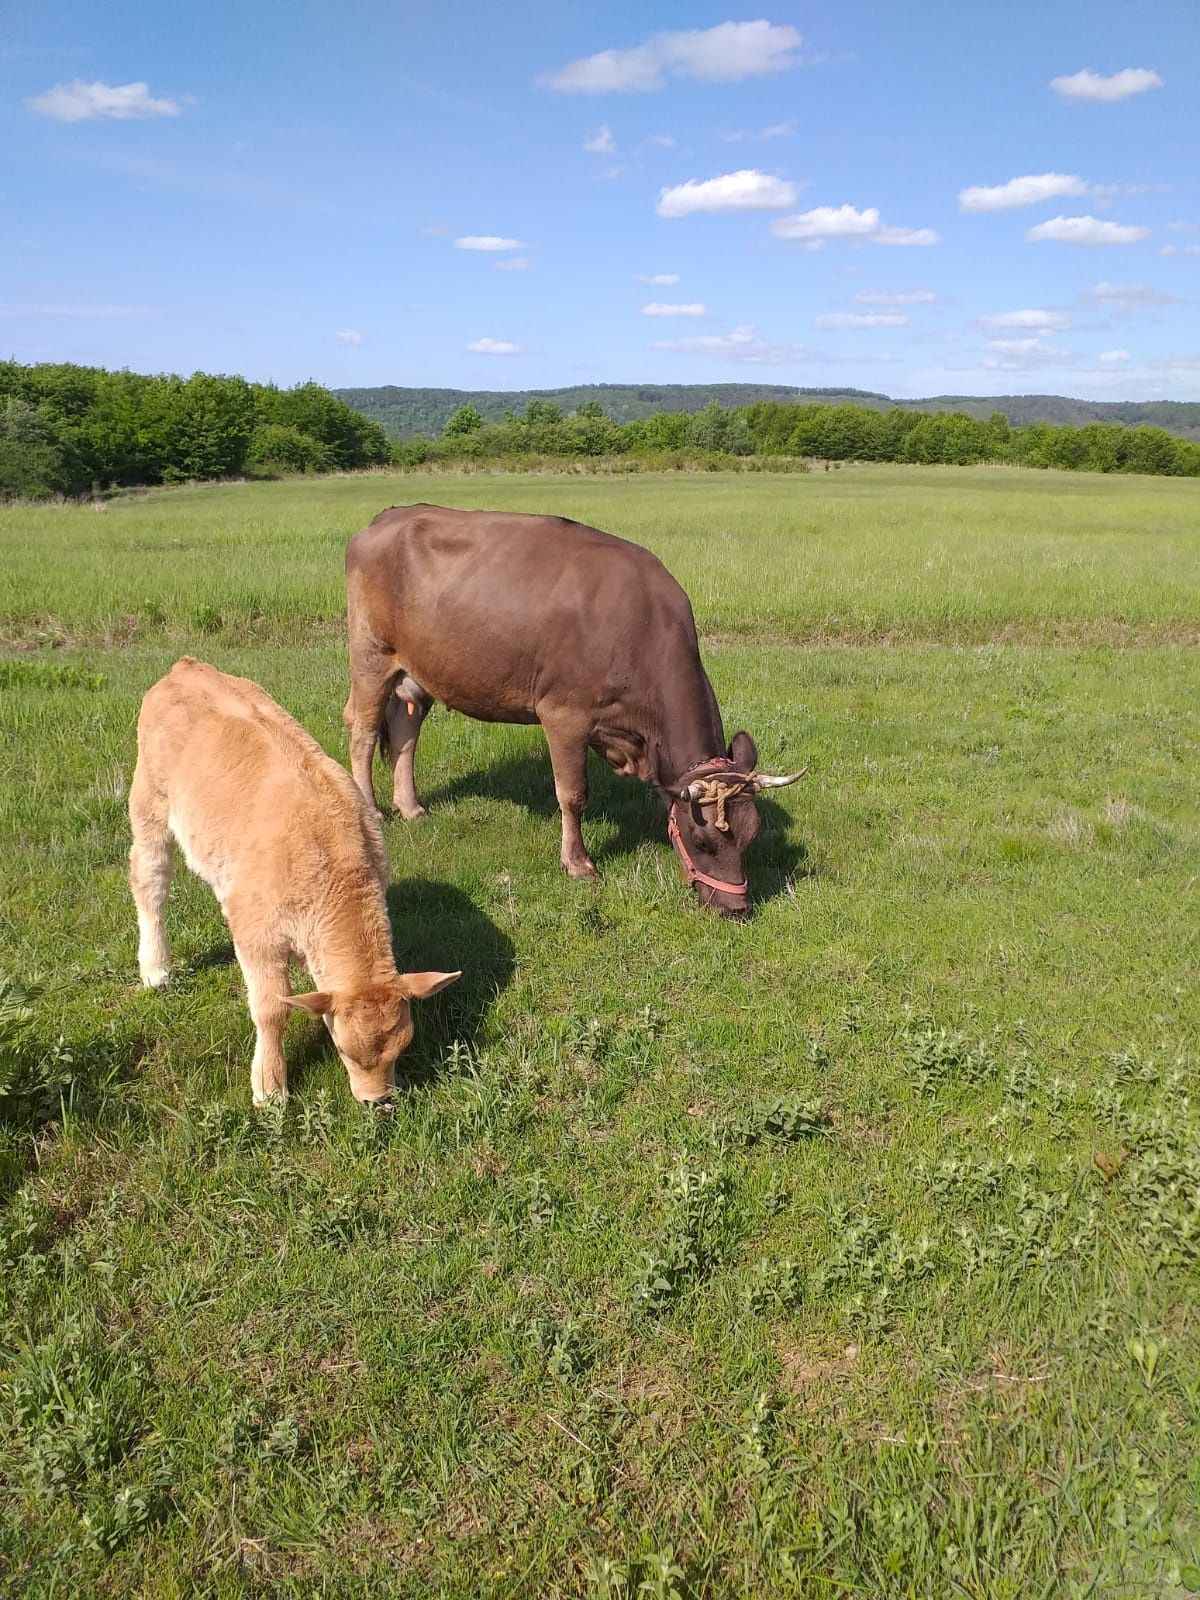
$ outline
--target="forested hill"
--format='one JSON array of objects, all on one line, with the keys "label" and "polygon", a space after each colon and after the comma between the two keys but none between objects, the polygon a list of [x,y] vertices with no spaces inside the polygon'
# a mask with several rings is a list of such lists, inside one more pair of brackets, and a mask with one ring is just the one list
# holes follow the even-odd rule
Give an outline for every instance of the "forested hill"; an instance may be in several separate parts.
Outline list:
[{"label": "forested hill", "polygon": [[1095,421],[1159,426],[1183,438],[1200,441],[1200,402],[1150,401],[1088,401],[1049,395],[1012,395],[988,397],[940,396],[914,400],[894,400],[885,394],[851,389],[825,389],[763,384],[733,383],[709,385],[588,385],[545,390],[485,391],[390,386],[334,390],[337,398],[378,424],[392,437],[440,436],[448,417],[462,405],[475,405],[486,422],[500,422],[508,412],[521,412],[532,399],[551,399],[566,413],[589,401],[598,401],[607,416],[620,423],[662,412],[698,412],[714,400],[726,407],[742,407],[762,401],[832,403],[847,403],[882,410],[896,407],[909,411],[932,412],[955,411],[982,420],[1001,411],[1014,427],[1037,422],[1080,425]]}]

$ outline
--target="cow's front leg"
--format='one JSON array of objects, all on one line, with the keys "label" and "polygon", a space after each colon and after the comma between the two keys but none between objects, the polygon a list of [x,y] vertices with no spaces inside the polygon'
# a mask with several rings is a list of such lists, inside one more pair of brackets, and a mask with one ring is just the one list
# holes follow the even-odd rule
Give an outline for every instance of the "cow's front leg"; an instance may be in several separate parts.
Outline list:
[{"label": "cow's front leg", "polygon": [[556,795],[562,816],[561,862],[571,878],[595,877],[599,874],[584,845],[581,828],[581,818],[586,806],[588,794],[586,765],[588,748],[588,732],[583,727],[543,722],[553,768]]},{"label": "cow's front leg", "polygon": [[283,1047],[283,1036],[289,1012],[285,999],[291,992],[285,951],[246,949],[235,938],[235,948],[245,981],[249,1008],[256,1031],[256,1041],[251,1070],[252,1097],[255,1105],[262,1105],[272,1098],[287,1099],[287,1075]]}]

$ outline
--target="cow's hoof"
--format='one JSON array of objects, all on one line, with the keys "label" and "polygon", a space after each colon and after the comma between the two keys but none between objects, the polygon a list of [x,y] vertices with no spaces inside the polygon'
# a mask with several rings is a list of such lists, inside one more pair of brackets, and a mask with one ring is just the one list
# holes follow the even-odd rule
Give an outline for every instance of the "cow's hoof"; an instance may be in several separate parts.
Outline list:
[{"label": "cow's hoof", "polygon": [[564,862],[564,867],[569,877],[574,880],[599,879],[599,873],[593,862],[587,859],[580,861]]},{"label": "cow's hoof", "polygon": [[141,970],[141,983],[143,987],[153,989],[161,989],[167,985],[169,974],[168,968],[163,967],[156,967]]},{"label": "cow's hoof", "polygon": [[427,816],[426,809],[418,804],[415,808],[406,809],[398,806],[394,807],[392,815],[397,816],[406,821],[415,821]]}]

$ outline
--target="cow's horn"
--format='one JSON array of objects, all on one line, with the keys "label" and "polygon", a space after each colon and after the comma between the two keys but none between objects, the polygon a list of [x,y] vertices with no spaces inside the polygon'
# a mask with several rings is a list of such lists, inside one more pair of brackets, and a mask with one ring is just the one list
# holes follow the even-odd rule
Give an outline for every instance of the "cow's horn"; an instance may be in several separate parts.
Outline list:
[{"label": "cow's horn", "polygon": [[683,791],[683,798],[692,802],[697,802],[705,798],[707,791],[707,785],[697,780],[687,785]]},{"label": "cow's horn", "polygon": [[760,790],[771,788],[778,788],[788,786],[796,782],[807,773],[808,768],[806,767],[790,775],[780,776],[758,773],[755,777],[755,787]]}]

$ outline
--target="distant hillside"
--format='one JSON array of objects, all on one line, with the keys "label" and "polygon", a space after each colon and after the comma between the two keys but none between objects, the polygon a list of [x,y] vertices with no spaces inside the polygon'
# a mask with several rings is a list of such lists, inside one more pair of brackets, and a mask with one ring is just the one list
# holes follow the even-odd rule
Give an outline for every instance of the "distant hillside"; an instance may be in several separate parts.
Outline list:
[{"label": "distant hillside", "polygon": [[761,401],[832,403],[849,403],[872,408],[931,412],[958,411],[981,420],[1000,410],[1014,426],[1037,422],[1078,425],[1093,421],[1155,425],[1189,440],[1200,441],[1200,402],[1148,401],[1087,401],[1048,395],[1015,395],[988,397],[938,396],[916,400],[894,400],[885,394],[853,389],[807,388],[769,384],[731,383],[710,385],[585,385],[547,390],[483,391],[389,386],[334,390],[336,397],[380,426],[392,437],[439,437],[448,417],[462,404],[476,405],[486,421],[500,421],[509,411],[521,413],[531,399],[550,399],[568,413],[589,400],[599,401],[607,415],[620,423],[659,412],[697,412],[714,400],[726,407],[742,407]]}]

